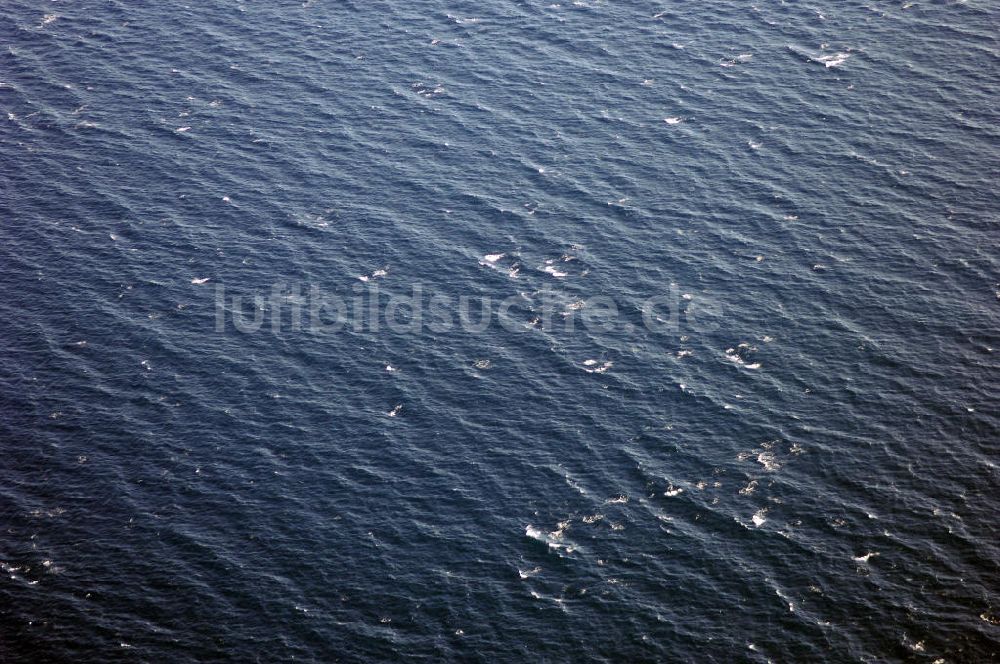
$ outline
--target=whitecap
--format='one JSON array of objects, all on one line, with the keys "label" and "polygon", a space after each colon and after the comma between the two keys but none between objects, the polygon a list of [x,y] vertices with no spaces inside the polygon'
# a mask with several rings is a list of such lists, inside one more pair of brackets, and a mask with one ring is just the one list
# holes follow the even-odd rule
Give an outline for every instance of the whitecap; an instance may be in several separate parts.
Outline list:
[{"label": "whitecap", "polygon": [[724,67],[730,67],[748,62],[753,58],[753,54],[740,54],[740,55],[730,58],[724,60],[719,64]]},{"label": "whitecap", "polygon": [[370,275],[362,275],[357,277],[360,281],[364,282],[368,282],[369,280],[387,276],[388,274],[388,267],[376,270]]},{"label": "whitecap", "polygon": [[[788,48],[794,53],[812,62],[823,65],[828,68],[837,67],[844,63],[851,55],[849,52],[840,52],[829,54],[817,55],[805,49],[791,45],[790,44]],[[826,48],[825,43],[820,48]]]},{"label": "whitecap", "polygon": [[828,68],[837,67],[844,63],[851,55],[848,53],[836,53],[834,54],[822,56],[815,58],[816,61],[823,64]]},{"label": "whitecap", "polygon": [[781,465],[773,453],[765,451],[758,454],[756,458],[757,462],[761,464],[766,471],[773,472],[780,469]]},{"label": "whitecap", "polygon": [[565,278],[569,274],[561,271],[550,265],[544,267],[543,271],[557,278]]},{"label": "whitecap", "polygon": [[568,528],[569,522],[561,522],[555,531],[547,533],[529,524],[525,530],[525,535],[537,541],[544,543],[552,550],[563,549],[569,553],[573,551],[574,547],[563,542],[564,531]]}]

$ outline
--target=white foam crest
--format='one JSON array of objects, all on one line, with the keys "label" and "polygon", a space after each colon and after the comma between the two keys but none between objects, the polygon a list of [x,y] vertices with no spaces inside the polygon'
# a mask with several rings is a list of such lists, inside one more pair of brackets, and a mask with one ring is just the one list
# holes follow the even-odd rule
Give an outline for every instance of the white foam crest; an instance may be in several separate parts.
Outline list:
[{"label": "white foam crest", "polygon": [[382,278],[389,274],[388,266],[383,268],[375,270],[369,275],[361,275],[356,278],[363,282],[367,282],[373,279]]},{"label": "white foam crest", "polygon": [[559,270],[552,265],[548,265],[543,267],[543,271],[557,278],[563,278],[569,275],[567,273]]},{"label": "white foam crest", "polygon": [[823,64],[828,68],[837,67],[844,63],[851,55],[848,53],[841,53],[837,53],[823,56],[815,57],[815,61]]},{"label": "white foam crest", "polygon": [[609,370],[613,365],[613,361],[607,361],[600,364],[598,360],[588,359],[583,362],[585,372],[592,373],[603,374]]},{"label": "white foam crest", "polygon": [[529,524],[525,530],[525,535],[535,540],[546,544],[552,550],[563,550],[570,553],[576,550],[574,546],[564,541],[564,536],[565,532],[569,527],[569,521],[563,521],[558,524],[556,529],[550,532],[546,532]]}]

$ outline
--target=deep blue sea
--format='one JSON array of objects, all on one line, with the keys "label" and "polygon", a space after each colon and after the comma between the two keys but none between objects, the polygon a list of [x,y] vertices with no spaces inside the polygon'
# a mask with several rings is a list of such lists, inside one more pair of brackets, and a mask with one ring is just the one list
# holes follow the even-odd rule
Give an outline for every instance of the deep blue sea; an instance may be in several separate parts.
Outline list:
[{"label": "deep blue sea", "polygon": [[365,0],[154,2],[4,0],[0,23],[0,662],[989,662],[1000,658],[1000,6],[992,0],[855,1]]}]

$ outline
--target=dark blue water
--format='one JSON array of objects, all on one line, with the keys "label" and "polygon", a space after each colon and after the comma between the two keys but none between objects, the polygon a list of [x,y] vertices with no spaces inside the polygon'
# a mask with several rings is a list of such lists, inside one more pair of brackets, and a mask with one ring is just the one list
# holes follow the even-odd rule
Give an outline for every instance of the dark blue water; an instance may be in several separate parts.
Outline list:
[{"label": "dark blue water", "polygon": [[[1000,653],[998,486],[1000,363],[1000,111],[1000,11],[993,2],[578,2],[401,0],[215,3],[7,2],[0,20],[0,662],[399,661],[989,662]],[[459,320],[460,296],[472,302],[470,320]]]}]

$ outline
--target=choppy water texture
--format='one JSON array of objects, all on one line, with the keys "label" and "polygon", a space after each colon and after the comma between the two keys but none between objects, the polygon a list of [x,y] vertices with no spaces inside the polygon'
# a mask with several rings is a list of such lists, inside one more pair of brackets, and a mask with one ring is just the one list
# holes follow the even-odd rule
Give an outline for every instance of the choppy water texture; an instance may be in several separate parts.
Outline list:
[{"label": "choppy water texture", "polygon": [[[993,2],[579,2],[398,0],[285,3],[10,2],[0,8],[0,285],[0,658],[4,661],[386,661],[401,657],[472,661],[989,661],[1000,651],[997,515],[998,339],[998,8]],[[266,294],[275,282],[313,284],[345,295],[377,270],[382,299],[421,283],[426,293],[519,298],[511,313],[529,324],[546,294],[570,312],[593,296],[613,297],[621,314],[610,326],[404,332],[216,331],[215,285],[232,294]],[[665,332],[642,325],[640,303],[674,289],[704,315]]]}]

